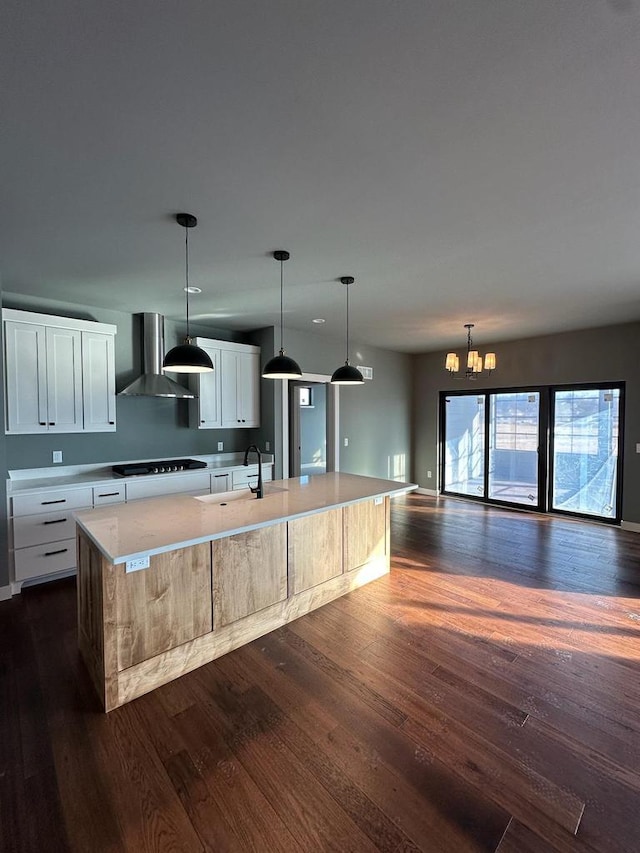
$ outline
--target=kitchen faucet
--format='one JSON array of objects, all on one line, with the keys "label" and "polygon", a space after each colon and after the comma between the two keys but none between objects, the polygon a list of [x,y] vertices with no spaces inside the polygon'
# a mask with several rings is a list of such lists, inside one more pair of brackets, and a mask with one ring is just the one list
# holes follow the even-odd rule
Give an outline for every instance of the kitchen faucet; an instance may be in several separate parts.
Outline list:
[{"label": "kitchen faucet", "polygon": [[261,452],[256,444],[252,444],[245,450],[244,461],[244,466],[248,466],[248,457],[250,452],[253,451],[257,454],[258,460],[258,482],[255,488],[249,485],[250,491],[259,499],[263,498],[264,494],[263,490],[262,467],[262,463]]}]

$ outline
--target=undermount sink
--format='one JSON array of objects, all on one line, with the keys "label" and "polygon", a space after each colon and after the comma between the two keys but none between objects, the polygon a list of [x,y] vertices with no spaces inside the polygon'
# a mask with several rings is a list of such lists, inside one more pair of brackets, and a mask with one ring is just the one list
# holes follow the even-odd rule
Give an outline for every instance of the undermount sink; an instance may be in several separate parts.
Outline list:
[{"label": "undermount sink", "polygon": [[[240,500],[248,501],[251,500],[257,500],[256,496],[247,489],[241,489],[239,490],[229,491],[199,496],[194,497],[197,500],[208,504],[223,505]],[[264,499],[273,494],[289,491],[286,487],[274,486],[267,482],[264,487]]]},{"label": "undermount sink", "polygon": [[243,489],[238,490],[209,494],[195,497],[196,500],[206,503],[213,504],[225,504],[241,500],[256,500],[255,496],[249,490]]}]

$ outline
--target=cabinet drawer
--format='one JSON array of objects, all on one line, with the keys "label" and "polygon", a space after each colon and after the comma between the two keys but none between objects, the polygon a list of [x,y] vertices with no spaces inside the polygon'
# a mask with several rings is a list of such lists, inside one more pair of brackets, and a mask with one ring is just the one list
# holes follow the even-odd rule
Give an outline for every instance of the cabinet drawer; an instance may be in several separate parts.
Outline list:
[{"label": "cabinet drawer", "polygon": [[58,490],[44,491],[38,494],[16,496],[12,498],[13,516],[20,516],[45,513],[60,510],[70,510],[91,507],[93,503],[93,496],[91,487],[72,490]]},{"label": "cabinet drawer", "polygon": [[157,496],[185,493],[206,494],[210,492],[210,476],[209,472],[164,478],[155,478],[126,483],[126,501]]},{"label": "cabinet drawer", "polygon": [[[258,479],[258,469],[257,465],[251,465],[238,469],[232,470],[232,489],[247,487],[249,485],[255,486]],[[263,466],[263,482],[272,480],[272,465]]]},{"label": "cabinet drawer", "polygon": [[76,538],[71,538],[62,541],[20,549],[14,552],[15,576],[17,581],[21,581],[71,569],[76,568]]},{"label": "cabinet drawer", "polygon": [[211,474],[211,493],[218,493],[225,492],[231,489],[231,475],[230,471],[225,473]]},{"label": "cabinet drawer", "polygon": [[103,505],[121,502],[125,501],[125,483],[119,483],[115,485],[111,484],[100,487],[93,487],[93,505],[97,507]]},{"label": "cabinet drawer", "polygon": [[19,548],[58,541],[75,537],[75,522],[72,511],[17,517],[13,519],[14,548]]}]

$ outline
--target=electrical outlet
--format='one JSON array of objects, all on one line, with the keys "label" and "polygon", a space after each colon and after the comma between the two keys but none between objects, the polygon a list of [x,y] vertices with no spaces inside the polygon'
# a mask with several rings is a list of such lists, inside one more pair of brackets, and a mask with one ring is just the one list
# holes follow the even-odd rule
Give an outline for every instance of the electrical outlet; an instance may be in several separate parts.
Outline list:
[{"label": "electrical outlet", "polygon": [[126,561],[125,567],[126,573],[137,571],[143,569],[149,568],[150,564],[150,560],[149,555],[145,555],[145,556],[128,561]]},{"label": "electrical outlet", "polygon": [[222,441],[218,441],[217,445],[217,449],[220,453],[222,450],[223,452],[224,444]]},{"label": "electrical outlet", "polygon": [[348,437],[344,437],[344,447],[348,447],[349,445],[349,441]]},{"label": "electrical outlet", "polygon": [[62,463],[63,459],[63,452],[61,451],[53,451],[52,454],[52,460],[53,464]]},{"label": "electrical outlet", "polygon": [[270,443],[271,442],[267,441],[265,443],[265,451],[268,452],[270,451]]},{"label": "electrical outlet", "polygon": [[432,471],[430,470],[427,471],[427,476],[428,478],[432,478]]}]

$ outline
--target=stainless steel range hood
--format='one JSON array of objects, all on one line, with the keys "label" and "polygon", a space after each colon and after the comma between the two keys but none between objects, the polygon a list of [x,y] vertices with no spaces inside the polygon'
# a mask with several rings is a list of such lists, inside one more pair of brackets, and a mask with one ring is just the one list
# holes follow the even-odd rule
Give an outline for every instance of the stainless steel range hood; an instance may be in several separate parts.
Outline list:
[{"label": "stainless steel range hood", "polygon": [[143,369],[144,373],[117,394],[125,396],[145,396],[187,399],[194,399],[197,395],[171,379],[162,372],[162,365],[164,354],[164,317],[156,313],[143,313],[139,315],[142,319]]}]

